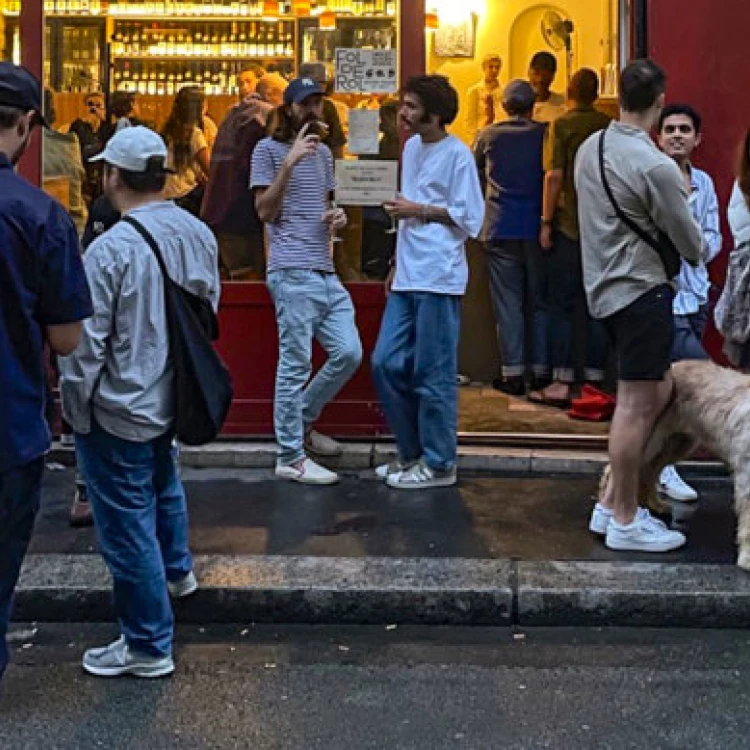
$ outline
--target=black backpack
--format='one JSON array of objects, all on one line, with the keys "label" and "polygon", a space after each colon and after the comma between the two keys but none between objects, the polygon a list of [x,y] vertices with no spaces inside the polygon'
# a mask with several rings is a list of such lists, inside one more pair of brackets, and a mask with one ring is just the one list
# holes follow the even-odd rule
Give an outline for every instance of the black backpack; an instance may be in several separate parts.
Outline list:
[{"label": "black backpack", "polygon": [[202,445],[215,439],[222,428],[232,401],[233,387],[230,373],[210,342],[218,338],[218,320],[210,303],[185,289],[171,279],[156,241],[142,224],[129,215],[121,219],[135,228],[151,248],[158,262],[163,277],[170,356],[174,370],[175,384],[175,425],[177,438],[186,445]]}]

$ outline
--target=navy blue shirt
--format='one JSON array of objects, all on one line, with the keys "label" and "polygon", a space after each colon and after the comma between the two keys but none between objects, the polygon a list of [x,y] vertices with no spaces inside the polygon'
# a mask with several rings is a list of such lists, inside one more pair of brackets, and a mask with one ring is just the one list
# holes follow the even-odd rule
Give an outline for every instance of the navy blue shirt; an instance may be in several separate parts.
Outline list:
[{"label": "navy blue shirt", "polygon": [[45,398],[45,372],[43,346],[46,326],[70,323],[84,319],[92,314],[90,295],[80,256],[78,237],[72,221],[63,208],[44,193],[17,175],[5,155],[0,152],[0,473],[6,473],[43,455],[49,449],[50,435],[44,416]]},{"label": "navy blue shirt", "polygon": [[474,149],[476,162],[484,185],[487,200],[484,238],[489,241],[507,239],[536,239],[539,234],[542,206],[544,172],[543,167],[543,154],[546,124],[525,120],[510,120],[486,127],[479,135]]}]

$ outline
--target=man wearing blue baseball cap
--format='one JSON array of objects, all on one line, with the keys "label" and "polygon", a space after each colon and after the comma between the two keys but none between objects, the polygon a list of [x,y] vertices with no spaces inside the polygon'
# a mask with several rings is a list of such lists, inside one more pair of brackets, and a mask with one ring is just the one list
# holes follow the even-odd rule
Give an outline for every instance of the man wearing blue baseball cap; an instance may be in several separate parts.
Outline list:
[{"label": "man wearing blue baseball cap", "polygon": [[31,535],[39,500],[45,453],[49,450],[50,434],[44,417],[46,396],[43,346],[46,339],[53,352],[66,355],[77,347],[82,320],[91,315],[91,299],[81,260],[76,228],[66,211],[50,197],[18,176],[13,169],[27,148],[34,126],[45,123],[41,113],[41,91],[39,83],[25,68],[0,61],[0,678],[8,662],[8,653],[5,639],[10,615],[12,596]]},{"label": "man wearing blue baseball cap", "polygon": [[[276,306],[279,346],[274,412],[274,420],[278,449],[276,472],[278,478],[311,484],[333,484],[339,476],[314,462],[307,454],[332,457],[341,454],[340,444],[312,429],[322,411],[360,366],[362,352],[351,298],[334,271],[331,234],[346,225],[346,213],[332,205],[334,185],[333,157],[329,148],[321,142],[326,130],[322,120],[324,90],[313,78],[294,79],[284,92],[284,104],[276,110],[272,136],[259,142],[253,154],[251,176],[258,215],[267,226],[268,243],[267,285]],[[313,339],[318,341],[328,354],[328,361],[311,380]]]}]

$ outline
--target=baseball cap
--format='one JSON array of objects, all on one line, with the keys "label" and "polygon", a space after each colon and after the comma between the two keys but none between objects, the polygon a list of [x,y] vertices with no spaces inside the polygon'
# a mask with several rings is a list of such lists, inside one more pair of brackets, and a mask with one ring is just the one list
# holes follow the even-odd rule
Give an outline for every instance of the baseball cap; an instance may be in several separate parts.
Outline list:
[{"label": "baseball cap", "polygon": [[284,92],[284,103],[288,105],[295,103],[299,104],[312,95],[322,95],[325,93],[321,85],[311,78],[303,77],[305,78],[297,78],[291,81]]},{"label": "baseball cap", "polygon": [[0,105],[12,107],[25,111],[35,111],[39,121],[44,127],[48,127],[42,113],[41,85],[37,79],[24,67],[3,61],[0,65]]},{"label": "baseball cap", "polygon": [[[168,150],[162,138],[152,130],[143,126],[125,127],[117,132],[108,142],[105,149],[97,155],[90,158],[89,162],[102,161],[125,170],[142,173],[148,171],[150,158],[159,157],[166,162],[168,155]],[[174,171],[163,167],[162,172],[172,173]]]},{"label": "baseball cap", "polygon": [[515,79],[506,86],[503,93],[503,103],[516,112],[526,112],[533,109],[536,98],[534,90],[528,81],[520,79]]}]

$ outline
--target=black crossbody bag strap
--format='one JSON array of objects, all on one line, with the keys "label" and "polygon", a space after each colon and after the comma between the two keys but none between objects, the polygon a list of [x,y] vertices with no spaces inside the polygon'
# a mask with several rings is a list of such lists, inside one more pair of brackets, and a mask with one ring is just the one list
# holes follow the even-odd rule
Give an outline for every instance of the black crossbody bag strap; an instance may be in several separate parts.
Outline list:
[{"label": "black crossbody bag strap", "polygon": [[171,280],[161,253],[154,237],[139,221],[129,216],[124,216],[121,220],[131,225],[138,232],[154,253],[165,281]]},{"label": "black crossbody bag strap", "polygon": [[598,151],[599,155],[599,163],[601,180],[608,198],[618,218],[633,232],[661,255],[661,249],[656,239],[635,222],[627,216],[617,202],[611,188],[606,176],[604,153],[604,148],[606,129],[601,132]]}]

